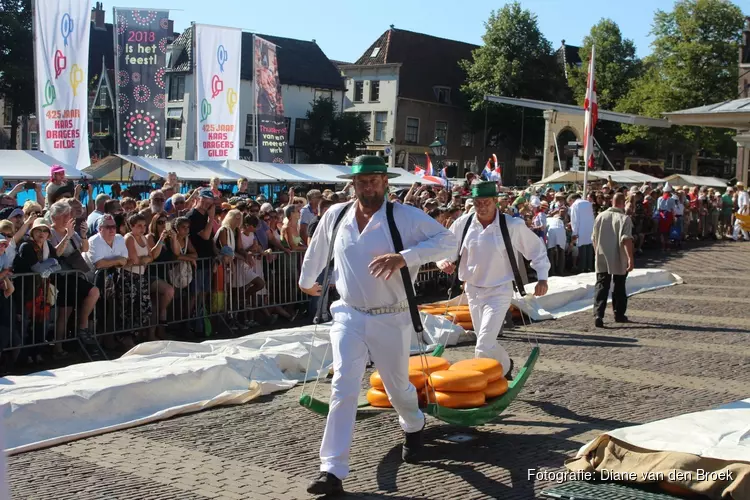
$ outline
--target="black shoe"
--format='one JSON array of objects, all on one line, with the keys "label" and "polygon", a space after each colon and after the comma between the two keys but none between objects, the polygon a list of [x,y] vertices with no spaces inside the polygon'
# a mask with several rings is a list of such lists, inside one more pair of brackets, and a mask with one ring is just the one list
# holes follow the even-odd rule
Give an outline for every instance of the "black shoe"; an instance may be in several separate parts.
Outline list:
[{"label": "black shoe", "polygon": [[602,318],[596,318],[595,321],[595,327],[601,328],[604,327],[604,323]]},{"label": "black shoe", "polygon": [[311,481],[307,488],[308,493],[316,495],[335,495],[344,493],[342,482],[339,478],[332,474],[327,472],[321,472],[315,480]]},{"label": "black shoe", "polygon": [[630,323],[630,322],[626,315],[625,317],[623,314],[623,316],[615,317],[615,322],[618,323]]},{"label": "black shoe", "polygon": [[[420,451],[423,446],[423,437],[424,425],[423,428],[419,431],[411,433],[404,433],[405,437],[402,447],[402,461],[409,463],[416,463],[418,460]],[[426,416],[425,418],[425,427],[426,425]]]}]

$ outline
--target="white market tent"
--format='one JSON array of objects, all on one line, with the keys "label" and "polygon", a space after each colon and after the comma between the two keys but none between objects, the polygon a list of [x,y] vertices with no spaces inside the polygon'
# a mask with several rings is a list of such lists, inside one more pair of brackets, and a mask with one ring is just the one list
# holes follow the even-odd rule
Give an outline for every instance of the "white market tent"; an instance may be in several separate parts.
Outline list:
[{"label": "white market tent", "polygon": [[714,177],[698,176],[679,174],[674,174],[666,178],[663,180],[673,186],[702,186],[722,188],[727,188],[728,184],[726,180]]},{"label": "white market tent", "polygon": [[[149,180],[161,178],[166,179],[169,172],[174,172],[181,181],[202,181],[206,182],[213,177],[218,177],[223,181],[235,181],[241,177],[225,168],[223,161],[187,161],[151,158],[123,155],[117,154],[82,170],[100,181],[110,181]],[[262,180],[269,183],[271,178],[266,177]]]},{"label": "white market tent", "polygon": [[81,179],[82,173],[72,166],[61,163],[52,157],[39,151],[19,150],[0,150],[0,178],[7,180],[19,180],[40,181],[49,180],[50,176],[50,167],[53,165],[59,165],[64,168],[68,179]]},{"label": "white market tent", "polygon": [[[255,162],[243,160],[225,160],[224,165],[228,170],[253,181],[252,176],[258,174],[268,176],[273,179],[259,182],[309,183],[344,184],[349,181],[338,177],[349,173],[351,167],[340,165],[316,164],[284,164]],[[388,171],[399,175],[389,180],[390,185],[402,186],[411,185],[415,182],[421,182],[425,184],[435,184],[400,168],[389,168]]]},{"label": "white market tent", "polygon": [[[645,182],[652,183],[663,183],[664,180],[653,176],[632,170],[623,170],[621,171],[590,171],[588,174],[588,180],[607,180],[610,176],[613,181],[619,184],[641,184]],[[575,183],[583,183],[584,171],[559,171],[535,183],[535,185]]]}]

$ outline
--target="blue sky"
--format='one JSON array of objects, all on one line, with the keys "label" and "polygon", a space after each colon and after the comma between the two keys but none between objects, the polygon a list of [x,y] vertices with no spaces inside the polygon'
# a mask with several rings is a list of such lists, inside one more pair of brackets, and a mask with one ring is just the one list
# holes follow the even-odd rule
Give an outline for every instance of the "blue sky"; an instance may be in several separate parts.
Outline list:
[{"label": "blue sky", "polygon": [[[116,4],[104,4],[107,11],[107,22],[111,22],[112,6],[180,9],[172,12],[176,31],[181,31],[193,21],[224,26],[238,27],[250,31],[306,40],[315,40],[330,59],[354,62],[378,36],[393,24],[399,28],[472,43],[480,44],[486,20],[492,10],[501,8],[505,2],[482,0],[373,0],[282,0],[268,1],[246,0],[115,0]],[[556,49],[564,38],[569,45],[578,45],[593,25],[602,18],[610,18],[619,24],[624,36],[634,40],[638,55],[642,57],[649,53],[651,23],[656,9],[671,10],[674,2],[670,0],[523,0],[521,5],[536,14],[542,31]]]}]

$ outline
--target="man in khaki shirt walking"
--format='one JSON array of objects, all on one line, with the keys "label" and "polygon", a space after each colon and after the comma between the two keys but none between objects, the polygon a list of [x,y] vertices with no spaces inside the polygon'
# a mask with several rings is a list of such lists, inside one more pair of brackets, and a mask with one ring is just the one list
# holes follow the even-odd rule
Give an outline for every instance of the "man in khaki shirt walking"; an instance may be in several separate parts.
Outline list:
[{"label": "man in khaki shirt walking", "polygon": [[613,206],[598,215],[595,221],[592,240],[595,251],[595,265],[596,277],[594,314],[596,327],[604,327],[603,319],[606,309],[610,286],[610,282],[615,281],[612,296],[612,302],[616,323],[627,323],[629,319],[625,316],[627,305],[626,282],[627,274],[634,269],[634,257],[632,233],[632,221],[625,213],[625,196],[621,193],[616,193],[613,199]]}]

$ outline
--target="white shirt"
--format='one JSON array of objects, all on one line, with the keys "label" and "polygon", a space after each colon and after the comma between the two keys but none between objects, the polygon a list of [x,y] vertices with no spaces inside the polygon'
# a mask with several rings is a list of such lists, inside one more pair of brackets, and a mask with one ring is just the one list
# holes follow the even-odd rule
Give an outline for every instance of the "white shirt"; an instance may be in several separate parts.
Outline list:
[{"label": "white shirt", "polygon": [[[353,307],[368,309],[393,306],[407,299],[400,271],[396,271],[387,282],[383,276],[376,278],[371,275],[368,266],[375,257],[395,252],[388,225],[384,203],[360,233],[355,215],[357,206],[350,206],[339,226],[333,251],[334,271],[331,279],[343,301]],[[401,253],[407,264],[412,282],[416,279],[420,265],[446,258],[455,250],[457,243],[453,234],[428,215],[414,207],[395,203],[393,207],[394,218],[405,248]],[[348,204],[337,204],[325,213],[316,230],[304,258],[299,281],[301,288],[311,288],[320,274],[325,269],[333,226],[339,214]]]},{"label": "white shirt", "polygon": [[670,197],[667,198],[661,197],[657,200],[656,206],[658,211],[674,212],[676,205],[674,198]]},{"label": "white shirt", "polygon": [[677,196],[673,196],[672,199],[673,199],[675,203],[674,210],[674,215],[677,216],[683,216],[684,214],[684,204],[681,202]]},{"label": "white shirt", "polygon": [[128,258],[128,251],[123,235],[116,234],[111,248],[102,237],[100,233],[89,239],[89,251],[84,253],[83,256],[93,270],[95,269],[95,265],[99,260],[117,258],[121,257]]},{"label": "white shirt", "polygon": [[747,191],[739,191],[737,201],[739,211],[742,211],[743,208],[748,206],[749,204],[750,206],[750,196]]},{"label": "white shirt", "polygon": [[592,205],[588,200],[579,199],[571,206],[570,213],[570,217],[572,232],[573,236],[578,236],[576,246],[591,245],[595,218]]},{"label": "white shirt", "polygon": [[563,219],[556,217],[551,217],[547,219],[547,247],[549,250],[558,246],[565,249],[567,244],[567,235],[565,227],[565,223]]},{"label": "white shirt", "polygon": [[[475,215],[472,220],[463,243],[459,249],[460,238],[469,219],[467,214],[456,220],[449,230],[457,237],[451,261],[456,261],[460,251],[461,257],[458,279],[476,287],[487,288],[498,287],[512,282],[514,277],[498,221],[498,210],[494,220],[485,229]],[[539,280],[547,280],[550,265],[544,243],[536,234],[527,227],[523,219],[515,218],[502,214],[506,221],[513,248],[531,262],[531,267],[536,271]],[[517,260],[518,267],[524,265]]]}]

